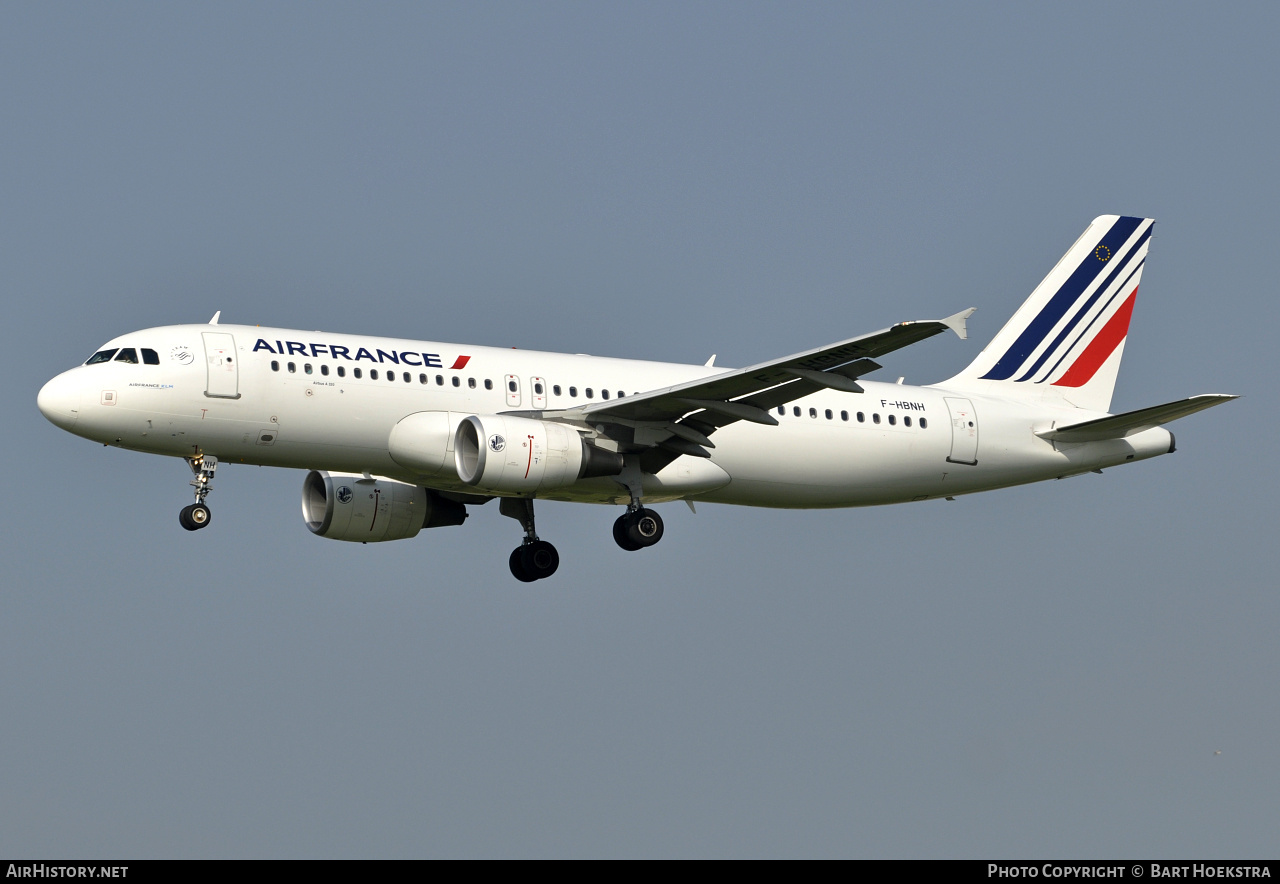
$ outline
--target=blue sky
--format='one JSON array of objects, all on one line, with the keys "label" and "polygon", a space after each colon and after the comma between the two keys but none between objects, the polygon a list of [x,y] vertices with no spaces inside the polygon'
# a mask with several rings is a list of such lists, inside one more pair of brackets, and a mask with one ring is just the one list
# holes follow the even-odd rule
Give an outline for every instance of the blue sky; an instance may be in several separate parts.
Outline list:
[{"label": "blue sky", "polygon": [[[2,387],[9,502],[0,512],[6,577],[0,607],[0,853],[34,856],[525,856],[1232,857],[1271,855],[1280,805],[1274,524],[1276,414],[1266,403],[1275,368],[1277,13],[1273,5],[421,4],[5,4],[0,15],[0,248],[10,372]],[[667,506],[664,542],[637,556],[613,546],[609,508],[540,505],[539,528],[562,552],[559,574],[529,588],[510,579],[505,560],[520,533],[494,509],[403,543],[351,547],[312,537],[297,511],[302,473],[243,467],[219,471],[210,529],[190,536],[175,519],[189,495],[185,464],[92,445],[53,428],[34,408],[38,387],[118,333],[221,314],[224,321],[701,363],[742,365],[908,320],[977,307],[969,342],[939,336],[886,359],[885,374],[930,383],[967,364],[1096,214],[1150,215],[1158,221],[1112,407],[1124,411],[1207,391],[1243,394],[1242,400],[1176,424],[1176,455],[1092,476],[961,499],[879,509],[806,512]]]}]

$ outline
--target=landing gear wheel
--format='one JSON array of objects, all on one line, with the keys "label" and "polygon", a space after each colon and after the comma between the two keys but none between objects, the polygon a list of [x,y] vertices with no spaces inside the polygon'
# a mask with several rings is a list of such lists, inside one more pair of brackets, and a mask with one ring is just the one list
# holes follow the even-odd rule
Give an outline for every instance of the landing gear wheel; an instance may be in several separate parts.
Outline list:
[{"label": "landing gear wheel", "polygon": [[661,518],[655,511],[647,509],[641,509],[631,515],[630,522],[627,529],[628,538],[642,548],[651,546],[660,541],[664,532],[664,527]]},{"label": "landing gear wheel", "polygon": [[636,551],[642,547],[632,542],[628,535],[628,521],[631,513],[625,513],[613,523],[613,537],[618,546],[627,551]]},{"label": "landing gear wheel", "polygon": [[509,558],[509,566],[512,574],[517,580],[527,583],[532,582],[537,579],[525,570],[522,559],[522,554],[524,547],[514,549]]},{"label": "landing gear wheel", "polygon": [[201,503],[188,505],[180,511],[179,520],[183,528],[190,531],[195,531],[208,525],[211,519],[211,513],[208,507]]},{"label": "landing gear wheel", "polygon": [[540,540],[522,546],[519,550],[522,567],[526,574],[530,574],[534,580],[545,579],[555,573],[559,564],[558,552],[552,544],[546,541]]}]

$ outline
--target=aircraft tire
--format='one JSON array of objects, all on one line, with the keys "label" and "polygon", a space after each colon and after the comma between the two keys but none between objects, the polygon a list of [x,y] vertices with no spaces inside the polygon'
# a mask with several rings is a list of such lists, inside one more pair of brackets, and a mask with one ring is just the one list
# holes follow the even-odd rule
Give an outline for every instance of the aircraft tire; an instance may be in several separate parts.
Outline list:
[{"label": "aircraft tire", "polygon": [[618,546],[624,550],[629,551],[635,551],[641,548],[630,539],[628,532],[630,513],[625,513],[615,521],[613,528],[613,537]]},{"label": "aircraft tire", "polygon": [[536,578],[528,573],[524,567],[522,556],[524,548],[520,547],[513,550],[509,558],[509,565],[512,575],[518,580],[525,583],[533,582]]},{"label": "aircraft tire", "polygon": [[639,548],[653,546],[661,540],[664,532],[664,526],[661,518],[656,511],[643,508],[629,515],[626,531],[628,539]]},{"label": "aircraft tire", "polygon": [[523,571],[532,576],[533,580],[544,579],[551,576],[558,569],[559,561],[558,552],[552,544],[546,541],[539,540],[519,548],[521,563]]},{"label": "aircraft tire", "polygon": [[189,531],[196,531],[208,525],[211,519],[211,512],[208,507],[202,504],[191,504],[181,510],[179,514],[179,521],[182,527]]}]

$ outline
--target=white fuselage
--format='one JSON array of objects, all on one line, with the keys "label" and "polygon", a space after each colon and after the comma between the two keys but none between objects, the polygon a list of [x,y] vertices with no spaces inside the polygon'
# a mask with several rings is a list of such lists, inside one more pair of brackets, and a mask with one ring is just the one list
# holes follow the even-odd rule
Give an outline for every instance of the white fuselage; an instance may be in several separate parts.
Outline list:
[{"label": "white fuselage", "polygon": [[[102,346],[153,350],[160,364],[106,362],[74,368],[51,380],[40,394],[40,407],[54,423],[80,436],[131,450],[174,456],[215,455],[219,461],[383,476],[447,491],[472,492],[453,475],[423,476],[392,460],[387,441],[397,422],[416,412],[449,412],[454,424],[468,415],[564,409],[716,375],[725,369],[709,367],[245,326],[180,325],[132,332]],[[686,455],[644,481],[646,502],[685,498],[743,505],[798,508],[864,506],[951,496],[1070,475],[1163,454],[1171,449],[1172,436],[1161,427],[1106,442],[1056,444],[1034,435],[1059,423],[1074,423],[1100,413],[950,391],[937,386],[886,384],[861,379],[863,394],[825,390],[771,411],[778,426],[736,422],[716,431],[710,460]],[[627,491],[611,478],[594,478],[538,495],[554,499],[603,503],[628,501]]]}]

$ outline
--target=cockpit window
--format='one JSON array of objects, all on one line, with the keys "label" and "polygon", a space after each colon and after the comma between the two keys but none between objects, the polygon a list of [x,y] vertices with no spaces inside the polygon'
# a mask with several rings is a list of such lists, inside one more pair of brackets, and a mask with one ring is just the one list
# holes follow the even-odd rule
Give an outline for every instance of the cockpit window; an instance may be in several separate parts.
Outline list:
[{"label": "cockpit window", "polygon": [[151,365],[159,365],[160,361],[157,353],[155,350],[147,348],[142,348],[141,352],[144,364]]},{"label": "cockpit window", "polygon": [[84,364],[91,365],[110,361],[117,351],[116,349],[108,349],[96,353]]},{"label": "cockpit window", "polygon": [[130,364],[139,364],[137,352],[135,348],[125,348],[120,350],[114,361],[118,361]]}]

